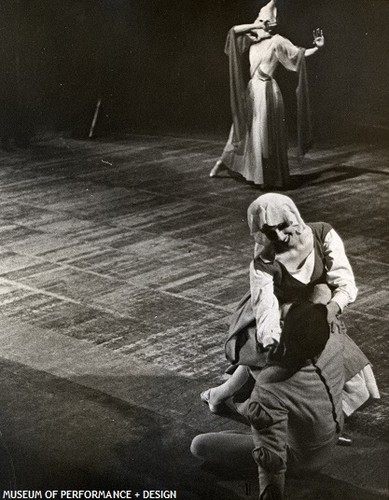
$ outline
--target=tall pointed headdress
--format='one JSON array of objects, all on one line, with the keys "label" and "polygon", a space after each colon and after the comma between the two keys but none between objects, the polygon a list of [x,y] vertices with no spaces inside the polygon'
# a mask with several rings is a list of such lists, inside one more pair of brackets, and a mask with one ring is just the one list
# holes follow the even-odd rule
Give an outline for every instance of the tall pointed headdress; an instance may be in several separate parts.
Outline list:
[{"label": "tall pointed headdress", "polygon": [[259,14],[259,18],[263,21],[265,22],[276,23],[277,19],[277,10],[276,5],[274,0],[270,0],[267,4],[260,9]]}]

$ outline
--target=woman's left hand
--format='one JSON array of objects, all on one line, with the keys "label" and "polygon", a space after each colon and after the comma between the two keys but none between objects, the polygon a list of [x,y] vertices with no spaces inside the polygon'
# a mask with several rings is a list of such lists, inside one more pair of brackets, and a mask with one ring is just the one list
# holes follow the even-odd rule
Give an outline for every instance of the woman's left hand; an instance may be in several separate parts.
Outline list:
[{"label": "woman's left hand", "polygon": [[324,46],[325,41],[324,39],[323,30],[319,28],[315,29],[317,30],[313,30],[313,43],[316,47],[321,48]]}]

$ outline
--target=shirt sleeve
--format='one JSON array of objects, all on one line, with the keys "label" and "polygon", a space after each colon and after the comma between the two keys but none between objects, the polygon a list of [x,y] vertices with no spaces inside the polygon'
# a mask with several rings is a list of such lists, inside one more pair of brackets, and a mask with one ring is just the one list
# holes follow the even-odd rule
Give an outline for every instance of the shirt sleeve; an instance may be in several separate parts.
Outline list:
[{"label": "shirt sleeve", "polygon": [[249,404],[248,415],[252,428],[252,433],[254,445],[253,457],[258,466],[258,470],[260,490],[260,498],[264,498],[267,487],[270,483],[279,493],[276,498],[283,498],[282,492],[284,488],[285,476],[287,465],[288,433],[288,411],[281,401],[272,394],[267,391],[265,387],[256,385]]},{"label": "shirt sleeve", "polygon": [[276,341],[279,342],[281,333],[280,320],[279,304],[274,292],[273,277],[269,274],[255,268],[253,260],[250,265],[250,281],[251,299],[252,307],[256,321],[257,335],[257,340],[265,347],[272,344]]},{"label": "shirt sleeve", "polygon": [[325,238],[323,247],[325,259],[327,267],[327,282],[330,287],[334,288],[332,298],[339,306],[341,311],[349,304],[355,301],[358,290],[356,286],[353,272],[345,252],[344,245],[340,237],[333,228],[331,229]]},{"label": "shirt sleeve", "polygon": [[298,57],[301,50],[305,50],[294,45],[287,39],[279,35],[276,35],[275,46],[275,51],[277,58],[282,65],[287,69],[291,71],[297,71],[298,67],[299,57]]}]

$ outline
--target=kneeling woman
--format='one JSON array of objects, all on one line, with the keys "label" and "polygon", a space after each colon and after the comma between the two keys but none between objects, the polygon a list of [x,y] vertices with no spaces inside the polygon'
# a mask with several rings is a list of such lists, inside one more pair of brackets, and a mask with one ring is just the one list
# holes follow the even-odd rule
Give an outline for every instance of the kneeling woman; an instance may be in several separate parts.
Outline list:
[{"label": "kneeling woman", "polygon": [[[337,331],[344,346],[345,370],[346,381],[343,393],[343,411],[348,417],[370,397],[379,398],[379,392],[368,360],[354,343],[345,333],[345,327],[338,317],[344,308],[355,300],[357,292],[353,273],[345,252],[342,240],[329,224],[322,222],[305,224],[294,202],[289,197],[279,194],[269,193],[261,196],[251,204],[248,210],[248,223],[255,242],[254,258],[250,266],[250,293],[244,297],[232,319],[229,338],[226,345],[227,358],[239,365],[229,380],[220,386],[209,389],[201,394],[201,399],[208,404],[211,411],[217,413],[224,402],[238,392],[245,384],[252,373],[286,354],[281,352],[280,337],[283,321],[291,304],[309,301],[326,305],[328,322],[333,331]],[[241,337],[249,337],[254,329],[256,355],[259,362],[244,359],[243,350],[239,351]]]}]

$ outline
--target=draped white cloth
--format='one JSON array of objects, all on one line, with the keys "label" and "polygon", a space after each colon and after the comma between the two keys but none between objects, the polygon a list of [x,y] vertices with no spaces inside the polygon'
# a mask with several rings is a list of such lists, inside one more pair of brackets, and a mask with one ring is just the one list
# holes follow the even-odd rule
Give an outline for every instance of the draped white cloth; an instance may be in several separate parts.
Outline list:
[{"label": "draped white cloth", "polygon": [[[263,39],[258,43],[251,45],[249,54],[251,79],[248,84],[246,98],[246,107],[249,119],[245,140],[241,147],[241,151],[237,152],[232,143],[233,127],[231,128],[230,135],[222,155],[221,160],[228,168],[239,173],[247,180],[262,186],[265,182],[264,175],[264,162],[270,159],[271,141],[274,140],[274,134],[269,129],[268,113],[271,105],[275,114],[276,134],[282,154],[282,164],[270,164],[269,168],[283,169],[288,173],[286,134],[283,99],[278,84],[274,79],[273,75],[279,63],[292,72],[297,70],[298,55],[300,50],[288,40],[278,34],[268,38]],[[271,104],[269,100],[269,84],[271,88]]]}]

